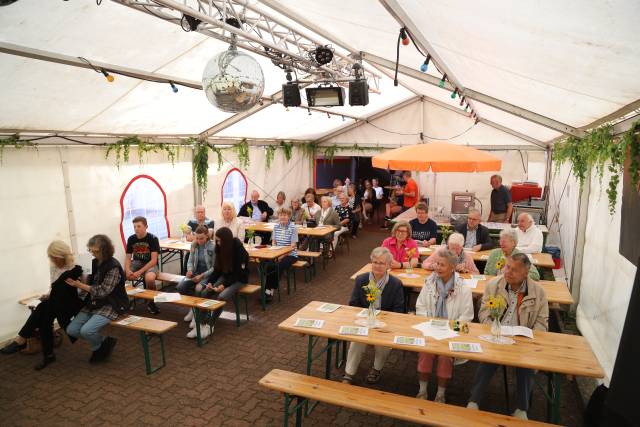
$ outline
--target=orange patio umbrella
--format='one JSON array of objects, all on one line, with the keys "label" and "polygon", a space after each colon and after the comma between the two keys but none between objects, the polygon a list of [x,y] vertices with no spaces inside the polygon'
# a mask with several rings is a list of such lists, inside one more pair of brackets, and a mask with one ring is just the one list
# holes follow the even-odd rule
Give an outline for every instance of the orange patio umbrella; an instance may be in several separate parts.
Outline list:
[{"label": "orange patio umbrella", "polygon": [[476,172],[497,171],[501,170],[501,160],[487,153],[468,146],[451,144],[442,142],[435,142],[431,143],[421,144],[400,147],[372,157],[372,166],[379,168],[398,170],[443,172]]}]

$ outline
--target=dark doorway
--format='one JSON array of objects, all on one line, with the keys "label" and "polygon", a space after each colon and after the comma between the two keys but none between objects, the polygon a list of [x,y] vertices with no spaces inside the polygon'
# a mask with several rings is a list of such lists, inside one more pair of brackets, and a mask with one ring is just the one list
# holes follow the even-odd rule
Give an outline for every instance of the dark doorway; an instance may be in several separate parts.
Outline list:
[{"label": "dark doorway", "polygon": [[347,176],[353,182],[361,185],[365,179],[370,179],[377,178],[382,187],[389,185],[391,177],[389,171],[382,169],[372,167],[371,162],[371,157],[335,157],[332,161],[322,158],[315,159],[315,188],[332,188],[334,179],[338,178],[344,181]]}]

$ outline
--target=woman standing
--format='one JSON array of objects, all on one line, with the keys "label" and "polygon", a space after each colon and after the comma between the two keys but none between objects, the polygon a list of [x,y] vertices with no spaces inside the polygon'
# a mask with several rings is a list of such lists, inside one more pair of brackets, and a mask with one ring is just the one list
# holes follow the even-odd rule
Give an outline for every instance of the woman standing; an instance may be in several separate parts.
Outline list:
[{"label": "woman standing", "polygon": [[53,323],[56,318],[59,325],[63,329],[67,327],[72,317],[78,313],[83,304],[76,289],[71,288],[64,283],[68,279],[78,280],[82,274],[82,268],[74,263],[74,258],[70,247],[63,241],[57,240],[48,245],[47,252],[50,263],[50,273],[51,287],[49,293],[40,297],[41,301],[32,312],[17,336],[13,341],[0,350],[1,354],[11,354],[25,348],[27,344],[27,339],[34,336],[34,332],[38,330],[40,335],[43,360],[34,366],[36,370],[40,370],[56,360],[53,350]]},{"label": "woman standing", "polygon": [[274,227],[272,238],[272,242],[273,246],[291,247],[293,251],[283,256],[274,263],[266,266],[266,297],[268,303],[272,300],[274,292],[279,286],[280,273],[288,269],[297,259],[297,252],[298,234],[295,225],[290,221],[291,215],[291,210],[287,208],[281,208],[277,211],[278,221]]},{"label": "woman standing", "polygon": [[84,306],[67,327],[67,334],[72,337],[85,339],[90,345],[92,353],[89,363],[99,362],[107,359],[112,352],[117,340],[111,336],[103,337],[100,333],[101,329],[117,318],[128,310],[129,302],[127,294],[124,287],[125,277],[121,264],[113,257],[114,249],[112,242],[106,235],[95,235],[87,243],[88,250],[95,258],[92,263],[92,273],[88,279],[89,285],[68,277],[65,281],[68,285],[86,292]]},{"label": "woman standing", "polygon": [[365,179],[364,184],[364,190],[362,198],[362,212],[364,219],[367,223],[371,223],[370,219],[373,215],[373,211],[375,198],[375,192],[370,181]]},{"label": "woman standing", "polygon": [[[434,267],[435,271],[425,280],[425,284],[420,293],[416,302],[416,315],[444,319],[467,321],[471,321],[474,316],[472,295],[470,289],[463,284],[462,279],[455,270],[459,257],[447,249],[439,249],[435,255]],[[418,398],[427,399],[427,385],[434,361],[437,357],[437,367],[438,389],[434,401],[445,404],[445,394],[447,382],[452,377],[453,363],[453,358],[445,356],[436,356],[432,354],[420,353],[418,361],[419,387]]]}]

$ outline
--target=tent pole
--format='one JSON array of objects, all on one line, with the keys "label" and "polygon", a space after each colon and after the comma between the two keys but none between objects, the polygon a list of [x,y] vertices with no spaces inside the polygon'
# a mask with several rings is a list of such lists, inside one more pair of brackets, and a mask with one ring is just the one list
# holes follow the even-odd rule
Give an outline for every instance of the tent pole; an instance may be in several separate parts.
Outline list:
[{"label": "tent pole", "polygon": [[571,307],[571,312],[575,313],[580,300],[580,292],[583,264],[583,257],[585,242],[585,236],[588,217],[588,205],[590,196],[591,174],[587,173],[584,183],[581,189],[578,204],[576,235],[574,241],[574,253],[571,270],[570,287],[574,303]]},{"label": "tent pole", "polygon": [[68,226],[72,252],[79,255],[78,248],[76,231],[75,216],[70,186],[68,163],[66,159],[66,155],[63,151],[63,147],[59,147],[58,151],[60,159],[63,178],[63,182],[65,194],[65,200],[67,211]]}]

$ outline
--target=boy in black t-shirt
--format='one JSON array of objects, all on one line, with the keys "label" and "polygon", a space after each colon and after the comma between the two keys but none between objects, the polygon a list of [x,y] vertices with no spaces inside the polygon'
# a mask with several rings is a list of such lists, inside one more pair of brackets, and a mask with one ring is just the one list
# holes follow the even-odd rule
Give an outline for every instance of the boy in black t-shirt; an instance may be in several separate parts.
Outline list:
[{"label": "boy in black t-shirt", "polygon": [[[135,234],[131,235],[127,241],[125,263],[125,275],[128,280],[136,280],[142,277],[144,278],[144,285],[146,289],[151,289],[155,290],[155,284],[157,269],[158,255],[160,250],[158,238],[152,234],[147,232],[147,222],[145,217],[139,216],[133,219],[134,230]],[[153,314],[158,314],[159,310],[152,300],[147,305],[148,311]]]},{"label": "boy in black t-shirt", "polygon": [[409,222],[412,230],[412,237],[417,243],[420,246],[428,247],[436,243],[438,228],[436,222],[428,217],[428,206],[424,203],[420,202],[415,207],[417,218],[413,219]]}]

